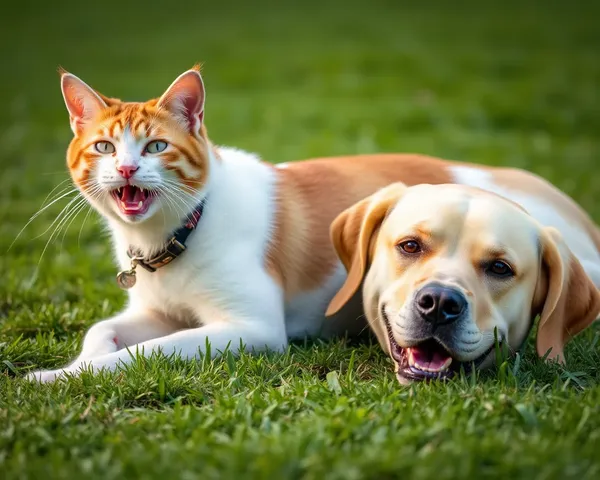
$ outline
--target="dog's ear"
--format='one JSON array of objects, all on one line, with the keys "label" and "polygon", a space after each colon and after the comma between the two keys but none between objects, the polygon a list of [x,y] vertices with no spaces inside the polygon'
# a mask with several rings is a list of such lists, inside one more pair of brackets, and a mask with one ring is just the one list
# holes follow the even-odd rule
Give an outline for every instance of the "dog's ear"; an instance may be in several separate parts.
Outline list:
[{"label": "dog's ear", "polygon": [[331,301],[326,313],[327,316],[335,314],[350,300],[359,288],[367,271],[369,259],[369,248],[372,239],[381,225],[391,207],[397,203],[407,189],[406,185],[399,183],[394,183],[357,203],[340,214],[333,222],[330,229],[331,240],[339,258],[348,272],[347,278],[344,284]]},{"label": "dog's ear", "polygon": [[570,339],[591,324],[600,315],[600,293],[577,259],[570,251],[557,230],[551,227],[542,228],[540,240],[542,260],[540,274],[534,298],[533,315],[540,314],[536,345],[538,355],[542,357],[549,353],[547,358],[564,362],[563,347]]}]

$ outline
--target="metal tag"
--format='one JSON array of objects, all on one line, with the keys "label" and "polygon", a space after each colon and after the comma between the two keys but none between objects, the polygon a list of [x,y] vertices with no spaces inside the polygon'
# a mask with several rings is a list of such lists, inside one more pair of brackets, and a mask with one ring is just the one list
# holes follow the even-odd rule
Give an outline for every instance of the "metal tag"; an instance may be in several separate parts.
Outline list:
[{"label": "metal tag", "polygon": [[119,287],[126,290],[132,288],[136,283],[136,268],[141,257],[133,257],[131,260],[131,266],[130,270],[125,270],[118,273],[116,277],[116,280]]},{"label": "metal tag", "polygon": [[136,275],[134,267],[133,269],[119,272],[116,277],[117,283],[119,287],[125,290],[131,288],[135,285],[136,281]]}]

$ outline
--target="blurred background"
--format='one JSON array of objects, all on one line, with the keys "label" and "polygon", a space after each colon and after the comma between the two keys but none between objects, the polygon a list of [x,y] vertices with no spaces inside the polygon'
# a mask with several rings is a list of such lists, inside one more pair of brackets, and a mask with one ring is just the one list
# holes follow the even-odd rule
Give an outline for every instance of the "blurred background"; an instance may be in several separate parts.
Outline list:
[{"label": "blurred background", "polygon": [[112,281],[114,273],[109,242],[94,214],[84,211],[51,242],[52,222],[69,198],[56,202],[27,227],[8,252],[8,247],[54,187],[67,178],[64,153],[72,136],[59,88],[59,64],[105,94],[129,100],[143,100],[160,95],[178,74],[201,61],[207,90],[206,125],[213,141],[255,151],[272,163],[318,156],[375,152],[418,152],[458,160],[527,168],[546,177],[575,198],[598,221],[600,217],[599,129],[600,33],[597,23],[600,7],[588,1],[504,1],[494,6],[482,1],[399,1],[340,2],[307,0],[301,2],[115,1],[86,2],[66,0],[58,2],[13,2],[2,7],[0,26],[1,75],[0,80],[0,225],[1,317],[13,320],[0,328],[6,339],[44,329],[60,332],[118,309],[124,297]]}]

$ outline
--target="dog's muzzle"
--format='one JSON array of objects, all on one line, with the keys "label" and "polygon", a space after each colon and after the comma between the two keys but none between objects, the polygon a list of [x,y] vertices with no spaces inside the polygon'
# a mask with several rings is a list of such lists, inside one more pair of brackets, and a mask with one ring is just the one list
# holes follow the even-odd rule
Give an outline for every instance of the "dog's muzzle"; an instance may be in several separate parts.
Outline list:
[{"label": "dog's muzzle", "polygon": [[463,321],[469,314],[469,302],[465,295],[457,288],[437,283],[429,283],[415,293],[412,308],[412,339],[401,346],[396,342],[390,321],[386,313],[385,305],[381,306],[382,317],[385,322],[389,341],[391,355],[395,362],[397,375],[400,382],[427,380],[442,380],[451,378],[463,369],[467,373],[481,365],[490,354],[494,346],[493,344],[471,361],[458,361],[455,349],[455,337],[457,329],[465,326]]},{"label": "dog's muzzle", "polygon": [[421,319],[430,324],[433,331],[439,326],[450,324],[461,318],[467,310],[468,302],[463,293],[455,288],[444,286],[440,284],[434,283],[423,287],[418,292],[415,297],[414,304],[414,309],[419,315]]}]

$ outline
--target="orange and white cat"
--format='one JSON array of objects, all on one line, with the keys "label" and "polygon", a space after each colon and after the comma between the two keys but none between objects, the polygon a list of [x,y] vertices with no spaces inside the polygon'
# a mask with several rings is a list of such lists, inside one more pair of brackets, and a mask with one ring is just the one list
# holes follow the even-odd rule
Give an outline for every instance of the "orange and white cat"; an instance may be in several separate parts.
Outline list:
[{"label": "orange and white cat", "polygon": [[85,336],[81,353],[69,366],[57,370],[32,372],[28,378],[49,382],[66,373],[77,374],[84,367],[111,370],[132,361],[132,352],[147,356],[158,351],[191,359],[203,352],[208,339],[213,354],[229,346],[235,353],[242,343],[246,349],[284,349],[290,338],[341,333],[354,327],[349,320],[360,318],[360,304],[336,319],[323,321],[328,304],[347,277],[329,239],[329,225],[340,212],[392,182],[419,183],[466,183],[492,190],[517,201],[543,224],[555,226],[562,232],[589,275],[600,284],[599,236],[589,218],[574,202],[546,182],[526,172],[459,164],[420,155],[385,154],[321,159],[273,166],[248,153],[211,144],[203,125],[205,92],[200,72],[194,68],[180,75],[159,99],[141,103],[123,102],[102,96],[74,75],[62,72],[61,85],[74,136],[67,153],[67,162],[73,181],[109,225],[121,274],[121,285],[129,288],[129,300],[124,312],[93,325]]}]

